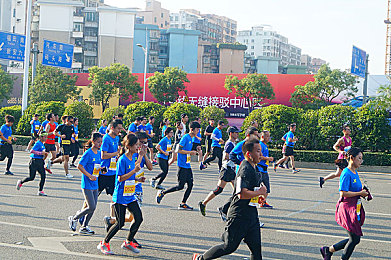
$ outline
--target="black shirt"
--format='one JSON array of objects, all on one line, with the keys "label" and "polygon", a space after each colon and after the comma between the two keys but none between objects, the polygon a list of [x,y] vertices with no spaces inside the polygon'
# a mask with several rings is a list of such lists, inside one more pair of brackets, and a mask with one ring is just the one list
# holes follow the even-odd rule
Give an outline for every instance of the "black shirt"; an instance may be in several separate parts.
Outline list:
[{"label": "black shirt", "polygon": [[[213,133],[214,127],[210,125],[209,124],[205,130],[207,133]],[[210,141],[209,140],[211,139],[211,135],[206,135],[206,140]]]},{"label": "black shirt", "polygon": [[251,199],[239,199],[239,194],[242,188],[245,188],[249,190],[254,191],[254,187],[259,187],[261,183],[261,175],[245,158],[241,164],[237,175],[235,181],[234,193],[232,199],[228,212],[228,218],[242,218],[249,219],[258,218],[257,207],[249,205]]},{"label": "black shirt", "polygon": [[65,140],[71,140],[71,138],[74,133],[74,126],[72,125],[69,126],[65,124],[62,124],[58,126],[56,130],[62,134],[60,135],[64,135],[67,137],[61,139]]},{"label": "black shirt", "polygon": [[175,144],[178,144],[180,141],[182,137],[182,131],[178,129],[177,128],[175,135]]}]

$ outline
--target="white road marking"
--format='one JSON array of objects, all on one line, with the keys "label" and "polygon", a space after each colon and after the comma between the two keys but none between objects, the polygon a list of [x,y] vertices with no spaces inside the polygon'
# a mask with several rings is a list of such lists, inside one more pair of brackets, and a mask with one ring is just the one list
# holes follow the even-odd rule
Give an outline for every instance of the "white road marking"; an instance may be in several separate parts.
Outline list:
[{"label": "white road marking", "polygon": [[[391,216],[391,214],[381,213],[369,212],[365,211],[365,214],[368,215],[372,215],[387,216]],[[327,211],[331,211],[335,212],[335,209],[324,209]]]}]

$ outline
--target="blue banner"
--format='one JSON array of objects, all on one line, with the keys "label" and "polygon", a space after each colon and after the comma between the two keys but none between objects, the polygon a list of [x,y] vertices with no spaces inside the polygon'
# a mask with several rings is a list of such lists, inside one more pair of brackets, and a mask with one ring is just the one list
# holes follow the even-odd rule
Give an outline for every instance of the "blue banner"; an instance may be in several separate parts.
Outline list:
[{"label": "blue banner", "polygon": [[53,41],[45,40],[44,39],[43,56],[42,64],[45,65],[66,68],[72,68],[73,54],[74,50],[74,46],[70,44],[67,44]]},{"label": "blue banner", "polygon": [[25,36],[23,35],[16,34],[5,32],[0,32],[0,59],[3,59],[19,61],[24,61],[25,43]]},{"label": "blue banner", "polygon": [[353,74],[360,77],[365,78],[366,64],[366,52],[360,49],[355,46],[353,46],[352,56],[351,73],[352,74]]}]

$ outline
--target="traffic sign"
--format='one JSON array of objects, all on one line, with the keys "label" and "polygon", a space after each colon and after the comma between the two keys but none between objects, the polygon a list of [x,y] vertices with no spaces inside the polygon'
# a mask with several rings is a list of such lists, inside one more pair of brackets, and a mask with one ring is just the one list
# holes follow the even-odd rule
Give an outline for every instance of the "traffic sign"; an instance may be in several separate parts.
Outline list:
[{"label": "traffic sign", "polygon": [[352,56],[351,73],[360,77],[365,78],[366,66],[366,52],[360,49],[355,46],[353,46]]},{"label": "traffic sign", "polygon": [[71,68],[72,66],[73,54],[74,50],[74,46],[70,44],[67,44],[53,41],[45,40],[44,39],[43,55],[43,59],[42,64],[44,65],[60,67],[67,68]]},{"label": "traffic sign", "polygon": [[19,61],[24,61],[25,43],[25,36],[23,35],[6,32],[0,32],[0,59],[3,59]]}]

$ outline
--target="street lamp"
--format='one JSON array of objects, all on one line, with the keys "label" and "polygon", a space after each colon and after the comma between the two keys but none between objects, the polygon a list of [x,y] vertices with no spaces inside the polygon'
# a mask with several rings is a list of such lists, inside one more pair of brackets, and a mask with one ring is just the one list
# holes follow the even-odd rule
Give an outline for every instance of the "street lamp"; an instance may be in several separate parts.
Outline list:
[{"label": "street lamp", "polygon": [[144,52],[145,57],[144,72],[144,76],[143,93],[143,101],[145,101],[146,82],[147,65],[148,51],[148,41],[146,41],[146,45],[147,45],[145,49],[141,44],[137,44],[138,47],[142,48],[142,49]]}]

